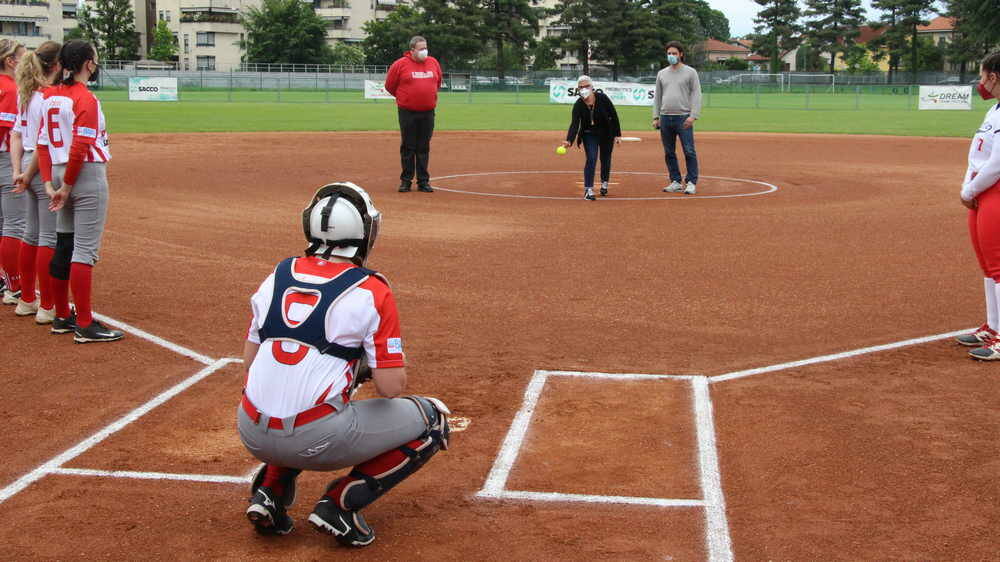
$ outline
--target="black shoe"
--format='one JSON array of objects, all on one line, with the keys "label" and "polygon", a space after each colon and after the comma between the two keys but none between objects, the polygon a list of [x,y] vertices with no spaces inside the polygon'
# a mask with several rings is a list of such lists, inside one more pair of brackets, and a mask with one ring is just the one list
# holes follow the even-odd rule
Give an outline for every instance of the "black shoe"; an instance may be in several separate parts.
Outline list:
[{"label": "black shoe", "polygon": [[409,183],[401,183],[398,190],[400,192],[410,192],[411,190],[411,184]]},{"label": "black shoe", "polygon": [[375,538],[375,533],[367,524],[360,512],[344,510],[338,507],[332,499],[324,497],[316,505],[308,519],[318,532],[335,535],[337,541],[344,546],[362,547],[371,544]]},{"label": "black shoe", "polygon": [[74,342],[79,343],[105,342],[116,341],[122,339],[124,334],[122,331],[109,329],[96,320],[93,320],[91,324],[86,327],[76,326],[74,334]]},{"label": "black shoe", "polygon": [[599,191],[600,196],[602,196],[603,197],[608,195],[608,188],[606,187],[601,187]]},{"label": "black shoe", "polygon": [[429,193],[434,191],[429,184],[419,184],[418,187],[418,191],[422,192],[426,192]]},{"label": "black shoe", "polygon": [[62,334],[76,331],[76,314],[72,314],[66,318],[61,318],[57,317],[52,320],[50,331],[53,334]]},{"label": "black shoe", "polygon": [[[296,499],[296,484],[297,476],[302,471],[296,470],[292,476],[283,482],[285,488],[285,492],[281,497],[281,503],[286,508],[292,507]],[[254,496],[262,485],[264,480],[267,467],[267,464],[261,464],[253,476],[251,484],[251,496]],[[288,471],[292,469],[284,469]]]},{"label": "black shoe", "polygon": [[294,522],[291,517],[287,515],[284,505],[279,501],[274,501],[279,499],[269,487],[259,487],[254,495],[250,500],[250,505],[246,511],[247,518],[254,526],[258,533],[268,535],[286,535],[294,529]]}]

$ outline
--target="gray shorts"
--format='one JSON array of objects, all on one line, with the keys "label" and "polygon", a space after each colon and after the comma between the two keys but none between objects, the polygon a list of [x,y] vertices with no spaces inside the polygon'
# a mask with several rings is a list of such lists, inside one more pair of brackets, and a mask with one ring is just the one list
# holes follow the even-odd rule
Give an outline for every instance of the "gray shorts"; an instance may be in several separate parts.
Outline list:
[{"label": "gray shorts", "polygon": [[292,427],[294,418],[285,418],[284,429],[273,429],[268,426],[269,417],[262,414],[256,424],[242,407],[238,407],[238,427],[242,443],[255,457],[263,462],[289,468],[317,471],[330,471],[354,466],[420,437],[427,429],[422,413],[413,401],[403,398],[390,399],[378,398],[351,402],[345,407],[338,403],[339,411],[298,427]]},{"label": "gray shorts", "polygon": [[13,193],[13,183],[11,157],[10,152],[1,152],[0,157],[0,206],[2,218],[0,222],[0,229],[2,236],[22,239],[25,228],[25,220],[27,211],[26,204],[27,196],[25,192],[19,193]]},{"label": "gray shorts", "polygon": [[[44,188],[44,183],[40,173],[36,173],[25,192],[26,198],[26,215],[24,235],[22,239],[26,244],[33,246],[54,248],[56,241],[56,214],[48,209],[50,199]],[[25,152],[21,170],[26,170],[34,155],[34,152]]]},{"label": "gray shorts", "polygon": [[[105,163],[88,162],[83,164],[75,185],[66,204],[57,213],[56,232],[61,233],[74,233],[74,248],[71,262],[94,265],[99,258],[99,251],[108,209],[109,191]],[[53,186],[57,189],[61,187],[66,168],[65,164],[53,165]]]}]

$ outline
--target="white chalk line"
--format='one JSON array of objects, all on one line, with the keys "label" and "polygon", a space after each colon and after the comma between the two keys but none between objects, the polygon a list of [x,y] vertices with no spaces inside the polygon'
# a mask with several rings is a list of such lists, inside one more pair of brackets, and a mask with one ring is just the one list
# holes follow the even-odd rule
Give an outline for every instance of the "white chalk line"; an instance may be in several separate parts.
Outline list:
[{"label": "white chalk line", "polygon": [[185,474],[135,471],[114,471],[90,469],[60,468],[49,470],[48,474],[57,475],[66,475],[95,477],[155,480],[185,481],[211,483],[225,483],[244,484],[252,482],[250,476],[237,476],[194,474]]},{"label": "white chalk line", "polygon": [[[762,195],[774,192],[780,189],[775,185],[758,180],[713,176],[701,176],[701,178],[714,179],[756,184],[768,188],[761,191],[746,193],[719,195],[688,195],[680,196],[674,195],[650,197],[620,197],[602,198],[601,201],[622,201],[655,200],[672,201],[698,199],[709,199],[743,197]],[[552,200],[578,200],[582,197],[507,194],[501,193],[479,192],[449,188],[433,184],[434,189],[453,193],[494,197]],[[503,175],[528,174],[580,174],[576,171],[511,171],[456,174],[431,178],[431,182],[449,179],[460,178]],[[664,172],[643,172],[621,171],[612,173],[612,176],[619,175],[642,175],[663,176]]]},{"label": "white chalk line", "polygon": [[476,494],[483,497],[494,497],[503,492],[511,470],[519,452],[543,387],[548,376],[545,372],[535,371],[525,391],[521,409],[517,412],[492,468],[482,489]]},{"label": "white chalk line", "polygon": [[699,377],[692,380],[693,403],[696,427],[700,473],[700,482],[705,504],[706,534],[706,545],[711,561],[728,562],[733,560],[733,556],[729,528],[726,515],[724,495],[721,482],[712,405],[707,377]]},{"label": "white chalk line", "polygon": [[574,502],[620,504],[642,505],[662,507],[704,507],[705,501],[693,499],[674,499],[641,497],[594,495],[525,491],[516,491],[504,490],[497,494],[488,496],[480,495],[493,499],[505,499],[558,502]]},{"label": "white chalk line", "polygon": [[566,376],[588,378],[597,378],[627,380],[649,380],[662,379],[685,380],[691,380],[701,375],[668,375],[648,374],[606,373],[567,371],[536,370],[536,373],[541,373],[545,375],[560,376]]},{"label": "white chalk line", "polygon": [[126,323],[96,312],[92,315],[100,321],[113,327],[117,328],[165,348],[176,353],[207,365],[213,364],[215,360],[209,357],[149,333]]},{"label": "white chalk line", "polygon": [[0,504],[38,480],[100,443],[109,437],[198,382],[227,365],[240,361],[235,358],[222,358],[213,362],[190,377],[158,395],[79,443],[41,465],[4,488],[0,490]]},{"label": "white chalk line", "polygon": [[736,371],[719,375],[708,377],[709,383],[715,383],[767,373],[821,363],[850,358],[866,354],[896,349],[909,346],[922,344],[955,337],[972,332],[974,328],[956,331],[929,336],[904,340],[887,344],[867,347],[843,352],[783,363],[758,368]]}]

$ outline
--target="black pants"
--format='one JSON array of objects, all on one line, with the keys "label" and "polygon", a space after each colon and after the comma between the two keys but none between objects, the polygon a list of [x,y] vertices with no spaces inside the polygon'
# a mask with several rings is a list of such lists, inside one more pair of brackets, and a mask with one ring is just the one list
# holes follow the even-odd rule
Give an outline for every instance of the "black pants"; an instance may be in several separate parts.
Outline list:
[{"label": "black pants", "polygon": [[402,172],[400,176],[401,182],[405,184],[412,183],[415,173],[418,185],[429,185],[430,178],[428,170],[430,143],[434,127],[434,110],[426,111],[412,111],[399,107],[398,114],[401,136],[400,152]]},{"label": "black pants", "polygon": [[582,139],[586,155],[586,160],[584,170],[584,188],[594,188],[594,180],[596,164],[599,156],[601,165],[600,177],[602,182],[608,182],[610,179],[611,165],[611,157],[614,146],[614,138],[601,135],[597,133],[586,132],[582,134]]}]

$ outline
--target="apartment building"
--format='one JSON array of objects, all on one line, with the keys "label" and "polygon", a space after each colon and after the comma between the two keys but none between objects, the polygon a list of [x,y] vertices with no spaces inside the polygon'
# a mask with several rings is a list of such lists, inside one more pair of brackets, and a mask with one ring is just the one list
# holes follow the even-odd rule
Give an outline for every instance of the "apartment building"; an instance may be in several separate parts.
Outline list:
[{"label": "apartment building", "polygon": [[331,44],[340,41],[351,43],[361,42],[366,36],[363,27],[366,22],[373,20],[381,21],[400,5],[408,4],[409,0],[312,0],[314,11],[327,22],[327,41]]},{"label": "apartment building", "polygon": [[30,49],[34,49],[44,41],[51,40],[61,41],[63,36],[62,23],[62,13],[63,9],[62,0],[0,0],[0,36],[12,38],[23,44]]},{"label": "apartment building", "polygon": [[245,37],[245,30],[239,20],[241,11],[260,4],[259,0],[155,0],[155,19],[165,21],[178,42],[178,65],[181,70],[229,70],[241,63],[243,52],[241,44]]}]

